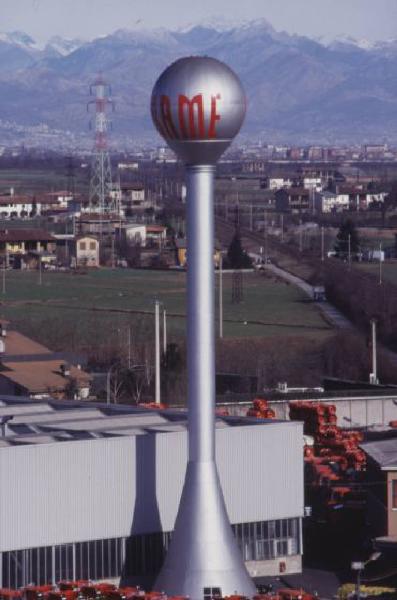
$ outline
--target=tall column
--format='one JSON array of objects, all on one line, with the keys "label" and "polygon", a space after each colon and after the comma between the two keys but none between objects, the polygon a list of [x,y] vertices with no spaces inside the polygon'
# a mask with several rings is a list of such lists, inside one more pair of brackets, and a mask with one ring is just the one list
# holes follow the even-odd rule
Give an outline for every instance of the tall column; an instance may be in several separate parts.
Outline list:
[{"label": "tall column", "polygon": [[186,171],[189,194],[187,209],[188,257],[187,285],[188,297],[188,379],[189,433],[189,460],[214,460],[215,390],[215,342],[214,319],[214,266],[213,257],[214,241],[213,194],[214,166],[188,166]]}]

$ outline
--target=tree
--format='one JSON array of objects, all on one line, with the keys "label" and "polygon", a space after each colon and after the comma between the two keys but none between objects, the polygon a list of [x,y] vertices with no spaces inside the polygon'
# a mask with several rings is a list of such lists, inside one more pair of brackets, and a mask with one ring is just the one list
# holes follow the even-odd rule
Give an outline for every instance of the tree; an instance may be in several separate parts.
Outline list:
[{"label": "tree", "polygon": [[242,247],[240,236],[237,230],[231,242],[227,252],[227,261],[229,268],[236,269],[240,269],[249,268],[253,265],[251,259]]},{"label": "tree", "polygon": [[349,244],[350,246],[350,251],[351,255],[357,254],[360,248],[360,244],[358,235],[356,227],[354,223],[351,219],[347,219],[341,225],[336,238],[335,249],[338,256],[343,258],[347,256],[349,252]]}]

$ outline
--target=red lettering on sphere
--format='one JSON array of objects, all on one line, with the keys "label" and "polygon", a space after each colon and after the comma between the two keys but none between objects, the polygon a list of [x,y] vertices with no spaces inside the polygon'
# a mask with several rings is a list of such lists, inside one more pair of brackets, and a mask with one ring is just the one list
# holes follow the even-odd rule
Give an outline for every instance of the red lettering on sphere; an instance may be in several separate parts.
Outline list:
[{"label": "red lettering on sphere", "polygon": [[[197,94],[190,100],[186,95],[178,95],[178,108],[179,126],[184,139],[204,139],[205,135],[203,96],[202,94]],[[188,117],[186,124],[186,112]]]},{"label": "red lettering on sphere", "polygon": [[161,95],[160,102],[160,109],[162,124],[167,136],[171,139],[174,139],[179,137],[174,125],[172,117],[171,108],[170,98],[166,95]]},{"label": "red lettering on sphere", "polygon": [[216,104],[218,99],[219,101],[221,97],[219,93],[215,96],[211,96],[211,108],[209,128],[208,133],[208,137],[211,139],[216,139],[217,135],[216,132],[216,122],[220,120],[221,116],[217,114],[217,108]]}]

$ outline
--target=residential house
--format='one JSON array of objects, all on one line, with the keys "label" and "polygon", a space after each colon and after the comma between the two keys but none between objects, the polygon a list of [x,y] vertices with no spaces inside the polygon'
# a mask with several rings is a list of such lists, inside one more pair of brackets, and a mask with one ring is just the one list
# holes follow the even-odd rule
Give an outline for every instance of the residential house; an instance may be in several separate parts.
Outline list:
[{"label": "residential house", "polygon": [[7,322],[2,321],[0,328],[0,394],[27,396],[38,399],[48,397],[53,397],[61,399],[74,398],[82,400],[89,397],[92,377],[87,373],[77,366],[72,366],[68,358],[61,354],[54,353],[46,347],[14,330],[10,330]]},{"label": "residential house", "polygon": [[150,211],[154,211],[158,208],[155,199],[150,197],[147,193],[144,186],[136,184],[137,185],[123,185],[121,189],[121,208],[124,215],[128,217],[142,213],[146,214]]},{"label": "residential house", "polygon": [[[186,238],[177,238],[175,241],[176,252],[177,256],[177,265],[181,267],[186,268],[188,263],[187,242]],[[221,254],[221,247],[220,243],[216,241],[215,244],[213,259],[214,257],[214,265],[217,269],[219,267]]]},{"label": "residential house", "polygon": [[338,193],[329,191],[324,191],[320,192],[316,192],[314,198],[315,208],[317,212],[326,213],[336,212],[340,212],[344,210],[348,210],[350,206],[349,194]]},{"label": "residential house", "polygon": [[164,247],[166,240],[167,233],[167,229],[165,226],[157,225],[146,225],[146,246],[151,246],[156,245],[160,248]]},{"label": "residential house", "polygon": [[10,194],[12,195],[0,195],[0,217],[4,219],[22,218],[29,218],[41,214],[42,203],[33,196],[19,195]]},{"label": "residential house", "polygon": [[159,225],[154,225],[135,223],[123,223],[116,231],[116,237],[119,237],[123,241],[132,246],[137,245],[142,247],[153,246],[164,247],[166,241],[167,229],[166,227]]},{"label": "residential house", "polygon": [[77,238],[75,243],[75,247],[76,267],[100,267],[100,245],[99,241],[95,236],[91,235],[82,235]]},{"label": "residential house", "polygon": [[129,245],[146,246],[146,225],[144,224],[126,223],[116,230],[116,237],[127,243]]},{"label": "residential house", "polygon": [[387,194],[386,192],[373,192],[363,189],[356,188],[351,190],[349,194],[350,204],[350,208],[353,210],[367,210],[374,203],[383,203]]},{"label": "residential house", "polygon": [[275,199],[276,211],[281,212],[287,212],[298,213],[307,212],[312,209],[312,198],[309,190],[302,187],[292,187],[288,189],[280,189],[275,192]]},{"label": "residential house", "polygon": [[29,263],[29,257],[35,257],[36,263],[42,256],[44,261],[44,256],[46,262],[50,261],[51,257],[55,257],[56,243],[56,239],[46,231],[39,229],[12,229],[0,231],[0,256],[8,264],[18,267],[25,268]]},{"label": "residential house", "polygon": [[290,188],[293,184],[292,180],[290,178],[278,177],[270,177],[266,178],[266,185],[268,189],[272,190],[276,190],[284,188]]}]

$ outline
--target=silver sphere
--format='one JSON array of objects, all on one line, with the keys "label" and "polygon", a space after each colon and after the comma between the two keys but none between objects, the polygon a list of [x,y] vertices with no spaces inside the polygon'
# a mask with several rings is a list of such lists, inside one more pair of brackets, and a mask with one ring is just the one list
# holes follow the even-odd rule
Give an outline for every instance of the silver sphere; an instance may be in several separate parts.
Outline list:
[{"label": "silver sphere", "polygon": [[226,64],[209,57],[186,57],[178,60],[165,69],[158,79],[153,89],[151,101],[151,112],[154,125],[170,147],[187,164],[214,164],[227,148],[239,131],[244,120],[246,109],[245,93],[237,76]]}]

